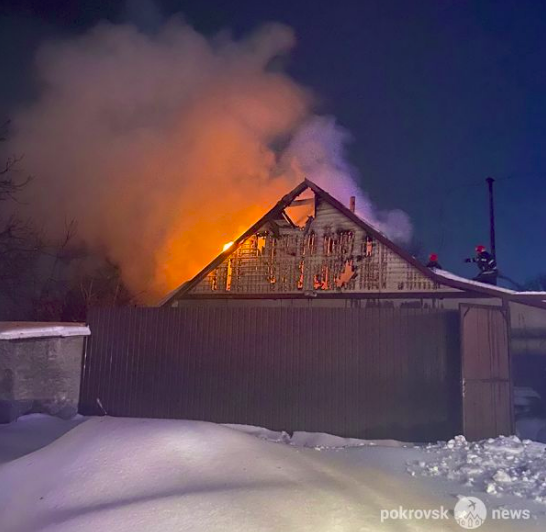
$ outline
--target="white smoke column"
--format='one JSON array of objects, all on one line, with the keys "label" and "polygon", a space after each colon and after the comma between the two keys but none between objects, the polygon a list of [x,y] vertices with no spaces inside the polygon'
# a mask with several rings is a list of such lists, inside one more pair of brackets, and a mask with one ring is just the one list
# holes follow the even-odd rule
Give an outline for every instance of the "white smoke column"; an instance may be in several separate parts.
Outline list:
[{"label": "white smoke column", "polygon": [[356,197],[356,214],[392,239],[400,243],[408,243],[412,235],[412,226],[409,216],[401,210],[380,210],[376,208],[366,194],[361,191],[356,183],[358,176],[357,170],[347,162],[346,145],[352,138],[349,132],[338,125],[333,117],[323,117],[315,116],[306,121],[297,131],[282,156],[280,166],[285,169],[290,168],[297,174],[307,177],[346,205],[351,195]]}]

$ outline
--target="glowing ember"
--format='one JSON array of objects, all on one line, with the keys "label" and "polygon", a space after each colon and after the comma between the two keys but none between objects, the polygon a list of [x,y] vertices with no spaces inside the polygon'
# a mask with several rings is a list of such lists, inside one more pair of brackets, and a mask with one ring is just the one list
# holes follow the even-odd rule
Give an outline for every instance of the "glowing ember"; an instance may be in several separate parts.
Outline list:
[{"label": "glowing ember", "polygon": [[233,244],[232,240],[231,242],[226,243],[223,247],[223,251],[225,251],[229,249]]}]

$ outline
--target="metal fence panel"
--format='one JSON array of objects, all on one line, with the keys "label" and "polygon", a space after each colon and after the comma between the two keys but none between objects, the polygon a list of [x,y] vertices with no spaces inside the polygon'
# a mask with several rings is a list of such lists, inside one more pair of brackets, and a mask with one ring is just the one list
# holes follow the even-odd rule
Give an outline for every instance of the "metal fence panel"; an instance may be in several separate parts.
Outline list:
[{"label": "metal fence panel", "polygon": [[354,437],[423,440],[450,437],[459,430],[459,325],[457,313],[439,310],[403,308],[290,308],[248,306],[232,308],[220,307],[141,308],[95,309],[88,314],[92,334],[88,342],[84,362],[80,406],[81,414],[192,419],[263,426],[276,430],[300,430],[325,432]]}]

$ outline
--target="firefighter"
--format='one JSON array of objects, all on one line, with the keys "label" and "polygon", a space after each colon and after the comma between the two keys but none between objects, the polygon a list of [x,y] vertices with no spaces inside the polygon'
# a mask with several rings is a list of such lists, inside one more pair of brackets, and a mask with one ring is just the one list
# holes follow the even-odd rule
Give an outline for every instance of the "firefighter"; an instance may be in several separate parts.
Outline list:
[{"label": "firefighter", "polygon": [[442,267],[438,261],[438,255],[435,253],[431,253],[429,256],[429,260],[426,266],[429,268],[440,269],[442,269]]},{"label": "firefighter", "polygon": [[473,279],[488,284],[496,285],[498,273],[497,267],[495,259],[486,249],[485,245],[478,245],[476,248],[476,257],[464,259],[468,263],[472,262],[476,263],[480,271],[478,275]]}]

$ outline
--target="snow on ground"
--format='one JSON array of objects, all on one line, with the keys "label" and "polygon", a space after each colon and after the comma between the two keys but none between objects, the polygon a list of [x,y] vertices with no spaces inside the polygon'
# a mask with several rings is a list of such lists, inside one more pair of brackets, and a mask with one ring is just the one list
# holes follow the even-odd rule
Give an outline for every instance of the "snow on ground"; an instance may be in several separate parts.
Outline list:
[{"label": "snow on ground", "polygon": [[30,414],[19,418],[18,420],[12,423],[4,425],[0,425],[0,464],[10,461],[42,448],[61,436],[85,420],[83,416],[77,416],[71,420],[66,421],[59,418],[43,414]]},{"label": "snow on ground", "polygon": [[399,441],[391,440],[365,440],[350,438],[345,438],[329,434],[321,433],[312,433],[301,431],[295,431],[292,436],[289,443],[293,445],[313,448],[317,450],[339,448],[359,447],[379,445],[383,447],[413,447],[413,444],[407,444]]},{"label": "snow on ground", "polygon": [[409,466],[409,473],[443,477],[462,483],[477,490],[496,495],[508,494],[546,504],[546,445],[528,440],[521,440],[516,436],[505,437],[503,436],[478,442],[469,442],[462,436],[458,436],[446,443],[426,446],[426,450],[433,458],[421,460]]},{"label": "snow on ground", "polygon": [[[220,531],[224,532],[295,531],[391,531],[462,530],[451,516],[442,521],[413,519],[381,521],[381,512],[408,509],[430,510],[445,507],[452,510],[458,496],[472,494],[471,489],[452,480],[407,475],[407,464],[434,458],[432,451],[414,447],[383,446],[382,442],[348,441],[334,436],[297,433],[293,435],[245,426],[232,427],[196,421],[127,419],[103,417],[88,419],[44,448],[0,466],[0,531],[5,532],[123,532]],[[486,521],[480,531],[545,530],[546,518],[540,513],[546,506],[537,504],[533,508],[534,519],[527,521]],[[19,430],[21,437],[30,437],[29,426],[39,426],[40,418],[31,418],[0,428],[0,457],[6,434]],[[485,494],[479,496],[489,505],[514,505],[510,498]],[[318,447],[323,450],[297,446],[300,444]],[[19,428],[28,422],[26,434]]]},{"label": "snow on ground", "polygon": [[34,338],[53,337],[88,336],[91,334],[89,327],[84,324],[74,323],[69,324],[65,323],[37,322],[0,322],[0,340],[8,340]]},{"label": "snow on ground", "polygon": [[302,431],[296,431],[291,435],[284,431],[279,432],[259,427],[247,425],[229,424],[225,424],[224,426],[253,435],[261,439],[273,442],[283,443],[299,447],[304,447],[313,448],[317,450],[342,448],[372,446],[377,445],[391,447],[412,447],[415,445],[393,440],[367,440],[341,437],[325,433],[314,433]]}]

